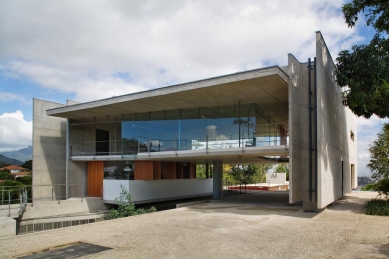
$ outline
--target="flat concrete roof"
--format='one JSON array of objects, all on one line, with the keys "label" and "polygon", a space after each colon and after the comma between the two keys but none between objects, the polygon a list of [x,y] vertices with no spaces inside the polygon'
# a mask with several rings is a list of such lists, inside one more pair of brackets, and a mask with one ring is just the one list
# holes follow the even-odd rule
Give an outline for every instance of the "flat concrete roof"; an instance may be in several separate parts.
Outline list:
[{"label": "flat concrete roof", "polygon": [[243,103],[257,103],[261,109],[275,120],[279,122],[286,122],[288,118],[288,75],[278,66],[264,68],[248,71],[192,82],[176,85],[125,95],[84,103],[65,106],[58,108],[48,110],[46,115],[72,119],[91,119],[96,118],[97,121],[106,121],[109,115],[110,120],[121,119],[122,114],[128,114],[168,110],[191,108],[207,107],[237,104],[239,100]]}]

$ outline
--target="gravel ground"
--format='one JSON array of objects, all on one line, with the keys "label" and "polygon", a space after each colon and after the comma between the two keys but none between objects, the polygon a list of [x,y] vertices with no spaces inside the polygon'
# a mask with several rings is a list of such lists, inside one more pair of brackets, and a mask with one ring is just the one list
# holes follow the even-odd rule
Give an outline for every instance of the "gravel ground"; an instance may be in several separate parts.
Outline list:
[{"label": "gravel ground", "polygon": [[[226,258],[389,258],[389,217],[371,216],[364,215],[364,203],[377,194],[364,192],[354,192],[319,213],[305,213],[297,206],[287,206],[280,204],[258,202],[257,194],[242,195],[221,201],[127,218],[96,223],[7,238],[0,240],[0,258],[11,258],[79,242],[83,242],[114,248],[104,252],[88,256],[83,258]],[[285,196],[287,192],[276,195]]]}]

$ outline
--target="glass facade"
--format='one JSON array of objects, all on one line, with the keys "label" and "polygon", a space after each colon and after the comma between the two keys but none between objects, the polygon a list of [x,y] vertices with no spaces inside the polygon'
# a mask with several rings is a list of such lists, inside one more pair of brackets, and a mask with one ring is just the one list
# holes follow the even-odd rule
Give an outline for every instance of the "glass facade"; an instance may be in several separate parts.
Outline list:
[{"label": "glass facade", "polygon": [[[145,152],[152,152],[192,150],[249,147],[287,144],[287,133],[281,123],[273,120],[254,103],[240,104],[233,105],[187,109],[172,110],[131,114],[124,114],[121,121],[93,122],[86,123],[80,122],[73,122],[70,127],[71,154],[76,156],[91,155],[95,156],[118,155],[134,155]],[[100,137],[99,132],[105,132],[104,138]]]},{"label": "glass facade", "polygon": [[279,125],[270,121],[270,117],[263,114],[262,110],[255,104],[239,104],[206,108],[186,109],[136,114],[124,116],[122,123],[122,128],[123,154],[135,154],[141,152],[150,152],[190,150],[205,149],[246,147],[267,145],[278,145],[280,142]]}]

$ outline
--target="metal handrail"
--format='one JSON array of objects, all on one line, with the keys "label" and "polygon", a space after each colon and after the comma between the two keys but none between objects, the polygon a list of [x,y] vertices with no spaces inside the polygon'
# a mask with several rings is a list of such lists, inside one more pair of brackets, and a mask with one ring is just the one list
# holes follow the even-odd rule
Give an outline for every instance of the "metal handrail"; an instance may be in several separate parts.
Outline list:
[{"label": "metal handrail", "polygon": [[[20,188],[14,188],[18,186],[0,186],[1,187],[2,187],[1,193],[2,199],[2,205],[4,205],[4,193],[7,193],[8,191],[8,217],[12,216],[11,215],[11,204],[13,204],[13,201],[18,199],[11,199],[11,192],[19,192],[17,197],[19,197],[19,203],[20,204],[19,209],[19,217],[25,211],[27,204],[28,200],[27,187],[29,186],[24,186]],[[6,187],[9,190],[5,190]]]}]

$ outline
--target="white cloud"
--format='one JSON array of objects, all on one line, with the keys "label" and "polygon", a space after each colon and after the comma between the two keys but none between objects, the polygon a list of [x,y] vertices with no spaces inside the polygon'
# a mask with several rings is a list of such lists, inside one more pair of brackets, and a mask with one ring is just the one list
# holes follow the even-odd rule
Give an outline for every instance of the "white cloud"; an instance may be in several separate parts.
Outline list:
[{"label": "white cloud", "polygon": [[287,61],[287,53],[292,53],[303,61],[315,55],[314,47],[316,30],[321,30],[329,47],[335,55],[342,48],[349,47],[361,38],[356,31],[347,28],[340,10],[343,0],[321,1],[302,0],[290,1],[273,0],[263,1],[248,0],[242,1],[225,0],[203,1],[146,1],[57,1],[49,5],[44,1],[2,1],[0,5],[0,61],[7,74],[13,77],[24,77],[41,86],[60,92],[75,93],[75,100],[85,101],[183,82],[270,65],[285,65]]},{"label": "white cloud", "polygon": [[0,116],[0,152],[16,150],[27,147],[27,146],[31,145],[32,141],[32,123],[25,120],[22,112],[20,111],[9,113],[5,113]]},{"label": "white cloud", "polygon": [[24,96],[19,95],[7,92],[4,92],[0,91],[0,102],[19,102],[25,104],[31,104],[31,100],[27,100]]}]

